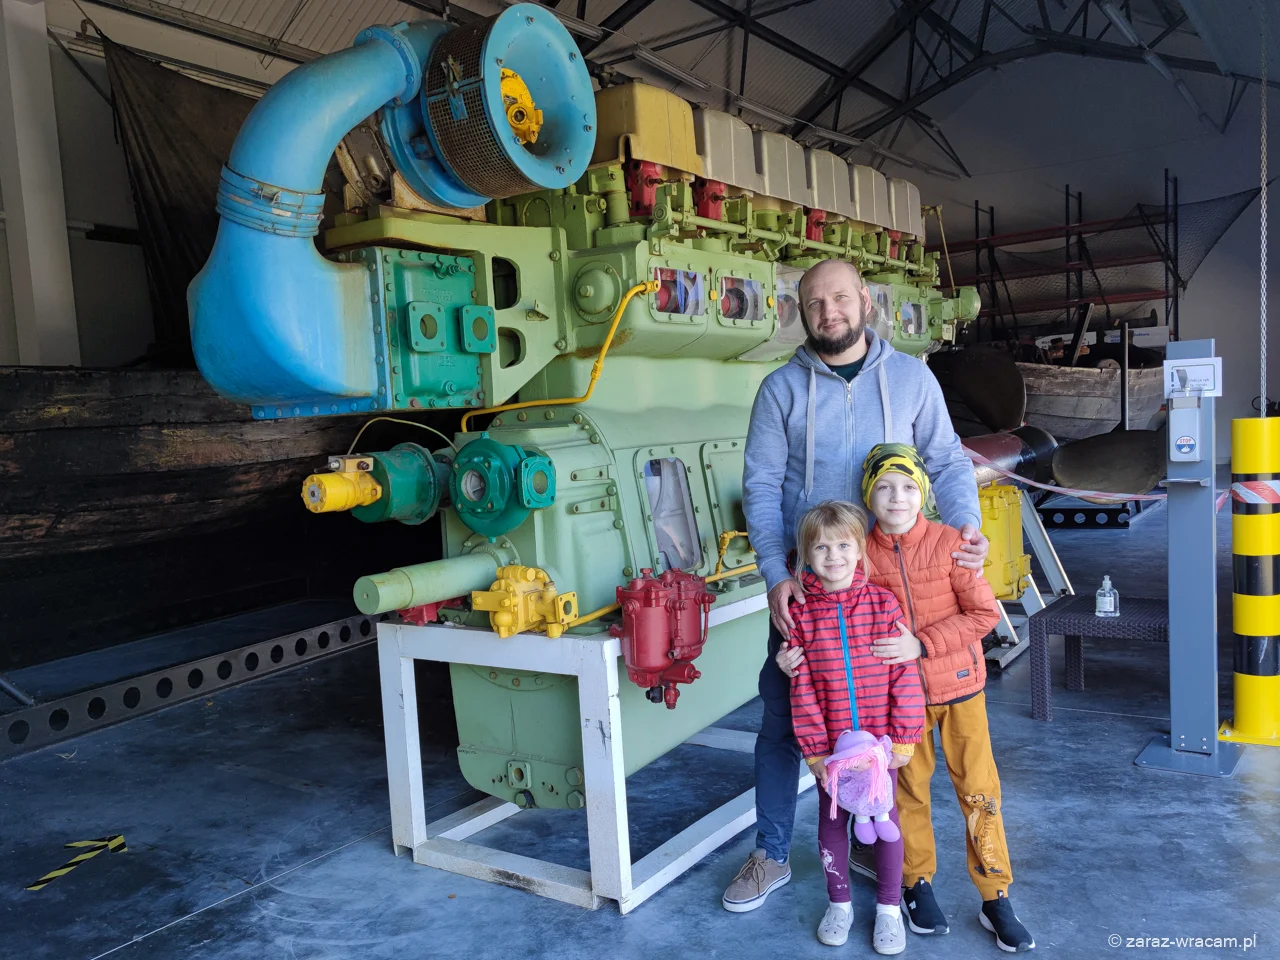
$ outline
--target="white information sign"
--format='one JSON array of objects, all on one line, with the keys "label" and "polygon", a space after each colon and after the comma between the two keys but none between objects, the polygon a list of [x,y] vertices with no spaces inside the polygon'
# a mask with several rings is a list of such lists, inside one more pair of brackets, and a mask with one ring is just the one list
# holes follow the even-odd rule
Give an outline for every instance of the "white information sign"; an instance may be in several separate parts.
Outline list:
[{"label": "white information sign", "polygon": [[1222,370],[1220,357],[1187,360],[1164,360],[1164,395],[1166,399],[1178,397],[1222,397]]}]

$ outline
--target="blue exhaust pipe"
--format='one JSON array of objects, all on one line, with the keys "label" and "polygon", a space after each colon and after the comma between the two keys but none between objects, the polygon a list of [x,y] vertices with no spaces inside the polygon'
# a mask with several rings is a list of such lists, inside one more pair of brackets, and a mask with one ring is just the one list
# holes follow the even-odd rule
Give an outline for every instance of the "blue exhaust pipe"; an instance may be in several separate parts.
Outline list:
[{"label": "blue exhaust pipe", "polygon": [[288,403],[288,411],[254,410],[259,416],[349,412],[385,407],[387,398],[377,395],[380,330],[370,320],[377,294],[363,265],[332,263],[319,254],[312,238],[319,232],[324,196],[321,185],[327,164],[343,135],[384,105],[409,102],[421,88],[423,64],[436,40],[453,28],[445,22],[422,22],[363,30],[355,46],[300,66],[271,87],[247,117],[223,171],[216,205],[222,219],[211,256],[188,290],[193,350],[202,375],[221,395],[250,404]]}]

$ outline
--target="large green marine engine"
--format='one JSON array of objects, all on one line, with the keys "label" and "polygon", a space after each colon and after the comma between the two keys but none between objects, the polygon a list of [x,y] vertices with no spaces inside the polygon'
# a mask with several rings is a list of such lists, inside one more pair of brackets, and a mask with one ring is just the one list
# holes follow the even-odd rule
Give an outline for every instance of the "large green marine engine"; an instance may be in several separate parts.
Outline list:
[{"label": "large green marine engine", "polygon": [[[796,294],[804,267],[830,256],[857,264],[873,293],[876,328],[900,350],[923,355],[978,314],[976,290],[941,296],[935,255],[926,254],[916,187],[687,102],[654,87],[632,82],[593,93],[574,42],[544,7],[522,4],[475,29],[432,23],[372,28],[351,49],[300,68],[270,91],[246,123],[224,176],[218,246],[190,293],[198,362],[217,390],[251,404],[258,418],[453,409],[462,416],[451,444],[337,455],[305,484],[303,499],[313,512],[349,510],[361,521],[418,523],[442,513],[444,558],[361,579],[355,601],[368,614],[400,610],[411,620],[493,629],[510,642],[537,644],[568,631],[598,636],[616,622],[616,591],[652,569],[704,576],[717,605],[763,593],[741,515],[743,452],[751,404],[761,380],[804,339]],[[453,665],[461,769],[473,787],[524,805],[575,807],[585,803],[576,686],[570,677]],[[768,631],[762,611],[712,629],[677,707],[622,675],[626,768],[636,770],[753,696]],[[324,259],[310,250],[319,184],[313,168],[295,172],[277,158],[325,142],[304,118],[305,136],[280,129],[286,100],[325,62],[351,71],[337,157],[348,174],[348,211],[324,237]],[[244,277],[274,265],[281,269],[254,287]]]}]

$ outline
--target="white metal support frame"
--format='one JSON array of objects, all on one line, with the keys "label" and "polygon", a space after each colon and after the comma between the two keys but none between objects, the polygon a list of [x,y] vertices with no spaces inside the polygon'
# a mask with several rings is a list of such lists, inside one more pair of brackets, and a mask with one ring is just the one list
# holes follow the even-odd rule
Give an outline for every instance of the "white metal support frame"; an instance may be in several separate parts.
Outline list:
[{"label": "white metal support frame", "polygon": [[56,124],[44,2],[0,0],[0,187],[5,205],[8,255],[14,303],[15,331],[0,330],[0,364],[79,365],[80,357],[61,166]]},{"label": "white metal support frame", "polygon": [[[1028,618],[1046,606],[1045,600],[1033,578],[1028,575],[1023,596],[1017,601],[1004,601],[999,604],[1001,618],[994,630],[1003,642],[986,653],[986,659],[997,664],[1002,669],[1028,648],[1025,625]],[[1053,599],[1075,593],[1036,509],[1024,490],[1020,494],[1022,521],[1024,536],[1043,571]],[[1016,612],[1009,612],[1012,606]]]},{"label": "white metal support frame", "polygon": [[[503,640],[491,631],[444,625],[413,626],[381,623],[377,629],[394,848],[397,855],[410,850],[416,863],[527,890],[536,894],[595,910],[603,899],[615,900],[624,915],[755,821],[755,789],[743,793],[681,831],[637,862],[631,863],[619,694],[620,641],[607,635],[559,637],[519,635]],[[515,804],[489,797],[434,823],[426,823],[413,661],[428,660],[576,676],[578,680],[590,863],[589,872],[490,848],[468,841],[471,836],[521,811]],[[711,727],[691,737],[688,742],[716,748],[750,752],[755,735]],[[712,609],[709,622],[714,627],[767,607],[764,594]],[[797,771],[799,792],[814,784],[811,775]]]}]

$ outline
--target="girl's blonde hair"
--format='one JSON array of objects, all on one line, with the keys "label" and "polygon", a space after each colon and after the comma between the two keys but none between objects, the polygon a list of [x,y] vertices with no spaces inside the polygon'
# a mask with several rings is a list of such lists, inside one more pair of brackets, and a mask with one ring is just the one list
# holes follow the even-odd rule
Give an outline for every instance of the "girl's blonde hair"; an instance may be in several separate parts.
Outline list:
[{"label": "girl's blonde hair", "polygon": [[861,507],[849,502],[831,500],[820,503],[806,512],[797,526],[796,546],[800,570],[808,563],[810,551],[823,534],[830,534],[856,542],[861,554],[865,557],[868,523],[866,514]]}]

